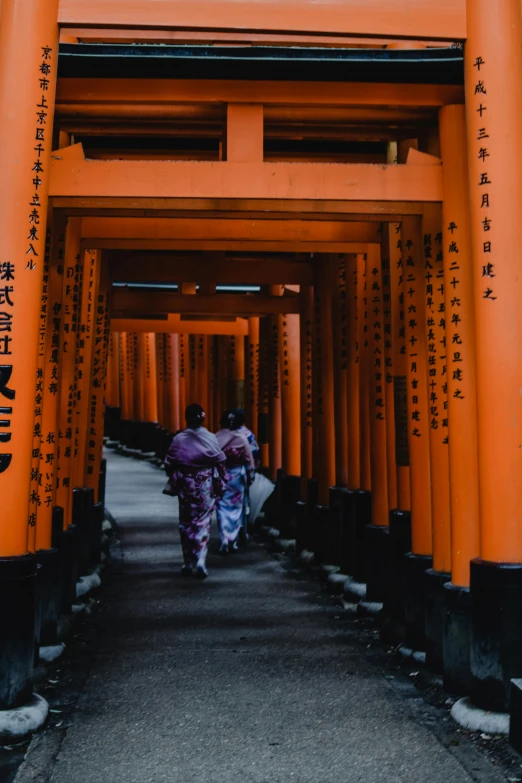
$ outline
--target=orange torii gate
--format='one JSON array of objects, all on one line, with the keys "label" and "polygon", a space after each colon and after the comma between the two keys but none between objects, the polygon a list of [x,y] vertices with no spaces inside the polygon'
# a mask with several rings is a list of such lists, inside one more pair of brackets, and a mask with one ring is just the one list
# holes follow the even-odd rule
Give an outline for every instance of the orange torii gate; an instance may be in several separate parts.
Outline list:
[{"label": "orange torii gate", "polygon": [[[103,500],[102,431],[105,395],[113,415],[112,432],[137,447],[162,453],[188,402],[204,398],[214,427],[223,408],[240,403],[245,389],[267,469],[278,482],[277,524],[293,534],[297,512],[297,541],[323,562],[367,582],[368,599],[384,603],[385,633],[427,650],[428,664],[444,673],[447,683],[490,711],[510,706],[510,681],[522,675],[518,622],[522,597],[520,405],[520,202],[522,89],[519,85],[521,13],[517,0],[398,3],[356,0],[265,0],[255,4],[201,0],[107,2],[3,0],[0,15],[1,168],[4,178],[0,212],[0,581],[13,597],[0,614],[7,644],[0,654],[0,710],[31,701],[37,563],[47,592],[40,642],[55,643],[58,611],[70,608],[77,578],[97,561]],[[68,59],[76,41],[241,42],[276,45],[404,48],[465,41],[464,85],[320,81],[248,80],[58,77],[58,39]],[[115,139],[149,133],[157,139],[176,126],[174,136],[217,134],[220,142],[197,158],[125,149],[120,156],[84,143],[101,125]],[[320,160],[313,151],[270,149],[266,139],[292,139],[300,126],[304,136],[382,144],[378,151],[351,150]],[[226,284],[255,290],[232,294],[216,289]]]}]

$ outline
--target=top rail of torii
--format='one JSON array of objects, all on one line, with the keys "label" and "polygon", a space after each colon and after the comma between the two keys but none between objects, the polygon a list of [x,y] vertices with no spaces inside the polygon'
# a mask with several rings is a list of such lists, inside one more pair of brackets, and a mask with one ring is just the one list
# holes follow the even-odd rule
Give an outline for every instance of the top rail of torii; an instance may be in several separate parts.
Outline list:
[{"label": "top rail of torii", "polygon": [[240,32],[244,34],[266,32],[292,36],[307,35],[320,37],[329,36],[350,36],[375,39],[384,38],[411,39],[437,41],[463,41],[466,37],[466,15],[465,0],[323,0],[319,2],[315,0],[156,0],[152,3],[140,0],[60,0],[59,22],[62,27],[90,27],[151,30],[192,30],[222,32]]}]

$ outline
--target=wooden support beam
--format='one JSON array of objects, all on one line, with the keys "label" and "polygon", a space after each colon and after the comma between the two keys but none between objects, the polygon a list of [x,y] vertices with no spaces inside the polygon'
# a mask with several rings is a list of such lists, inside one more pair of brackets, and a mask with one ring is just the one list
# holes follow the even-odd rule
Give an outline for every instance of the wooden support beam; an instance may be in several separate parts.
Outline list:
[{"label": "wooden support beam", "polygon": [[240,284],[249,285],[284,284],[311,285],[313,280],[311,263],[279,259],[260,260],[218,259],[201,256],[180,258],[175,257],[155,256],[149,253],[133,253],[128,257],[115,251],[115,255],[111,259],[109,265],[110,276],[113,281],[135,283],[181,283],[186,281],[187,276],[197,277],[197,282],[204,281],[208,284]]},{"label": "wooden support beam", "polygon": [[121,332],[145,332],[183,334],[246,335],[248,331],[248,320],[240,318],[225,320],[182,320],[180,315],[172,314],[165,318],[129,318],[111,317],[111,330]]},{"label": "wooden support beam", "polygon": [[231,239],[227,240],[182,240],[130,239],[102,239],[95,238],[83,240],[83,247],[87,249],[125,250],[136,251],[235,251],[273,253],[277,252],[294,253],[309,253],[313,252],[332,253],[363,253],[369,243],[361,242],[337,242],[299,241],[283,242],[279,240],[254,240],[244,241]]},{"label": "wooden support beam", "polygon": [[179,240],[199,241],[206,240],[268,240],[286,243],[296,241],[345,242],[359,242],[376,243],[380,242],[380,229],[377,223],[358,223],[339,220],[330,222],[307,220],[275,220],[271,219],[257,220],[208,218],[204,217],[192,218],[99,218],[85,217],[82,222],[82,237],[86,242],[92,238],[100,239]]},{"label": "wooden support beam", "polygon": [[50,196],[142,199],[175,198],[241,199],[246,198],[273,199],[326,199],[352,201],[442,201],[441,166],[407,165],[292,163],[259,163],[160,161],[75,161],[52,159]]},{"label": "wooden support beam", "polygon": [[224,0],[218,4],[213,0],[179,0],[174,4],[169,0],[160,0],[144,5],[142,0],[60,0],[59,22],[62,27],[79,26],[187,30],[263,32],[322,35],[334,35],[441,40],[464,40],[466,36],[465,0],[438,0],[437,4],[429,0],[399,0],[392,4],[385,0],[325,0],[319,4],[309,0],[261,0],[257,2]]},{"label": "wooden support beam", "polygon": [[232,294],[199,295],[195,296],[166,291],[147,291],[118,287],[113,289],[112,296],[112,312],[152,313],[211,314],[242,316],[293,313],[299,313],[299,301],[297,296],[274,297],[260,296],[253,294],[242,295]]},{"label": "wooden support beam", "polygon": [[251,80],[198,80],[152,79],[140,80],[112,78],[105,79],[97,78],[86,80],[78,78],[60,78],[57,89],[57,106],[62,114],[67,113],[68,105],[133,104],[156,104],[168,107],[179,103],[193,106],[197,103],[208,103],[213,105],[250,103],[269,104],[268,117],[274,113],[276,105],[306,107],[310,111],[315,107],[361,107],[365,106],[388,107],[439,107],[448,103],[464,103],[464,88],[460,85],[411,84],[352,82],[348,91],[345,84],[332,82],[256,81],[254,94]]}]

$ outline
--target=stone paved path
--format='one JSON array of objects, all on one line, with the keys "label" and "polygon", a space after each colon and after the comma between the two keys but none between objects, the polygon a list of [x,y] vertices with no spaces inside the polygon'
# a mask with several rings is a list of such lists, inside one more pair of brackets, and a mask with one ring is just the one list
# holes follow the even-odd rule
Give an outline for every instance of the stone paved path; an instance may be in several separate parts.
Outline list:
[{"label": "stone paved path", "polygon": [[382,669],[368,658],[362,645],[351,640],[340,613],[330,602],[317,600],[318,584],[294,576],[254,542],[244,554],[224,560],[213,554],[209,562],[211,577],[205,583],[179,577],[180,553],[175,522],[175,501],[161,494],[165,479],[162,472],[144,463],[109,453],[107,505],[120,527],[123,558],[106,577],[101,609],[92,617],[97,629],[93,666],[72,718],[52,773],[51,783],[290,783],[420,783],[461,783],[503,780],[470,746],[464,754],[441,743],[433,731],[415,716],[410,704],[385,677]]}]

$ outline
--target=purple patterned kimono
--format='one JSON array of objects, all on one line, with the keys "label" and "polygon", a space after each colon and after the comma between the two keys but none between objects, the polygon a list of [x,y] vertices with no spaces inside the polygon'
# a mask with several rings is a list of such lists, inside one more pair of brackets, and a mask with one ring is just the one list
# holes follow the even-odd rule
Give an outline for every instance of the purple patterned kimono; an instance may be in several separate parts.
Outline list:
[{"label": "purple patterned kimono", "polygon": [[221,540],[222,550],[226,551],[227,547],[231,545],[235,548],[242,521],[244,492],[251,474],[254,469],[254,462],[251,449],[247,439],[240,430],[221,429],[217,434],[217,440],[226,457],[226,465],[228,477],[226,489],[222,497],[218,500],[217,507],[218,526]]},{"label": "purple patterned kimono", "polygon": [[179,528],[185,566],[205,568],[210,529],[211,517],[218,497],[222,495],[226,487],[225,456],[221,450],[215,435],[202,426],[196,429],[188,428],[175,436],[168,451],[165,461],[165,467],[177,491],[179,502]]}]

